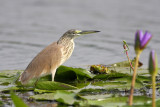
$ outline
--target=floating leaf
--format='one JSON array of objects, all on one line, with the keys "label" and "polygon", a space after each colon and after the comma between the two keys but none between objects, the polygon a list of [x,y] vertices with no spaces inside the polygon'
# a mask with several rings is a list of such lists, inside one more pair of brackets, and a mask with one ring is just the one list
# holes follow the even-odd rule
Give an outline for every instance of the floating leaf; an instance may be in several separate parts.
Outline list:
[{"label": "floating leaf", "polygon": [[88,89],[83,89],[77,94],[83,95],[81,96],[88,95],[94,95],[106,93],[108,91],[105,89],[96,89],[90,88]]},{"label": "floating leaf", "polygon": [[[130,67],[130,65],[128,61],[129,60],[120,62],[116,63],[110,65],[113,67]],[[135,59],[134,59],[130,61],[132,62],[132,66],[136,65],[135,64]],[[141,67],[143,64],[140,62],[139,61],[138,67]]]},{"label": "floating leaf", "polygon": [[34,92],[42,94],[43,93],[54,93],[56,91],[54,90],[44,90],[38,89],[34,89]]},{"label": "floating leaf", "polygon": [[124,81],[120,82],[116,81],[99,81],[97,82],[93,82],[92,85],[99,86],[107,86],[105,85],[109,86],[107,85],[112,86],[110,85],[114,86],[112,85],[117,86],[125,85],[127,83]]},{"label": "floating leaf", "polygon": [[104,74],[100,74],[95,76],[94,79],[108,80],[114,79],[117,78],[128,77],[130,75],[128,74],[127,74],[115,72],[116,73]]},{"label": "floating leaf", "polygon": [[142,82],[146,81],[150,82],[148,81],[151,81],[151,77],[149,76],[145,76],[139,75],[138,74],[137,79]]},{"label": "floating leaf", "polygon": [[[127,105],[127,103],[128,97],[113,97],[111,98],[102,99],[94,100],[87,100],[87,105],[99,106],[106,107],[117,107],[118,106],[119,107]],[[151,98],[146,97],[142,96],[135,96],[134,99],[133,103],[136,105],[141,104],[143,104],[149,101],[151,101]],[[85,103],[80,103],[81,106],[85,106]]]},{"label": "floating leaf", "polygon": [[74,79],[82,80],[86,78],[92,78],[95,76],[88,71],[84,69],[80,68],[75,68],[63,66],[60,66],[57,70],[55,77],[55,80],[58,81],[62,82],[71,81],[76,80]]},{"label": "floating leaf", "polygon": [[54,100],[54,97],[55,93],[46,93],[44,94],[39,94],[31,96],[30,95],[30,99],[41,100]]},{"label": "floating leaf", "polygon": [[[12,75],[12,76],[11,75],[8,75],[8,73],[2,73],[0,74],[0,85],[8,85],[8,84],[14,84],[17,79],[19,78],[20,75],[20,72],[17,72],[15,75]],[[7,71],[6,71],[7,72]],[[15,72],[14,73],[15,73]]]},{"label": "floating leaf", "polygon": [[37,90],[38,89],[45,90],[69,90],[76,89],[78,88],[67,84],[66,84],[58,82],[46,81],[42,81],[44,82],[38,82],[36,85]]},{"label": "floating leaf", "polygon": [[12,92],[11,93],[11,98],[15,106],[16,107],[28,107],[28,105],[23,102],[24,101]]},{"label": "floating leaf", "polygon": [[90,83],[90,81],[85,81],[77,82],[79,81],[75,81],[71,83],[69,83],[69,84],[74,86],[78,88],[83,88],[89,85]]},{"label": "floating leaf", "polygon": [[[131,83],[132,82],[132,76],[129,76],[124,78],[114,79],[114,81],[119,81],[119,82],[126,82],[127,84],[121,87],[119,87],[119,88],[122,88],[122,89],[130,89]],[[140,88],[143,88],[144,86],[143,83],[138,78],[136,79],[136,83],[135,83],[135,89],[140,89]],[[118,88],[118,87],[117,88]]]},{"label": "floating leaf", "polygon": [[79,101],[76,99],[77,95],[75,93],[62,90],[58,90],[58,92],[57,90],[54,96],[55,100],[62,103],[71,105],[76,104],[78,104]]},{"label": "floating leaf", "polygon": [[0,106],[4,105],[3,104],[1,100],[0,102]]},{"label": "floating leaf", "polygon": [[15,78],[4,78],[0,77],[0,85],[6,85],[10,84],[13,80]]},{"label": "floating leaf", "polygon": [[19,71],[20,73],[24,71],[20,70],[3,70],[5,71],[0,71],[0,77],[2,77],[9,78],[15,76]]},{"label": "floating leaf", "polygon": [[24,88],[26,87],[20,87],[12,85],[12,86],[7,87],[5,88],[1,88],[0,91],[5,92],[7,92],[11,90],[22,91],[31,91],[35,89],[31,87]]}]

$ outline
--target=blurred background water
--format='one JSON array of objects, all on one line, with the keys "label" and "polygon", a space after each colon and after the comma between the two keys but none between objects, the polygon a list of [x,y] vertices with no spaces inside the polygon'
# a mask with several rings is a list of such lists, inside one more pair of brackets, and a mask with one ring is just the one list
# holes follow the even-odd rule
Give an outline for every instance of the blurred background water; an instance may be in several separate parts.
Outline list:
[{"label": "blurred background water", "polygon": [[110,64],[121,61],[127,60],[126,56],[123,51],[122,42],[125,39],[128,43],[130,48],[129,55],[131,59],[135,57],[135,54],[133,46],[134,44],[134,38],[135,32],[139,29],[146,30],[150,31],[153,35],[152,39],[146,48],[141,55],[140,60],[144,63],[144,67],[147,67],[148,63],[148,59],[150,50],[152,49],[156,50],[159,58],[158,60],[160,64],[160,5],[159,7],[160,1],[158,0],[93,0],[0,0],[0,70],[25,69],[34,56],[39,52],[45,47],[53,42],[58,40],[61,35],[65,32],[70,29],[93,30],[100,30],[100,33],[92,34],[80,37],[75,40],[75,49],[71,58],[63,65],[72,66],[78,66],[96,64]]}]

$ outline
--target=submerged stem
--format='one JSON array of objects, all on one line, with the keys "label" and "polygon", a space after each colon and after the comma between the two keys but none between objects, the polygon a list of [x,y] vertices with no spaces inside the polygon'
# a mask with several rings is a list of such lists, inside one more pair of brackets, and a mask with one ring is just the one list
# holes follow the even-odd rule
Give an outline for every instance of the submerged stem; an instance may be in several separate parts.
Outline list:
[{"label": "submerged stem", "polygon": [[136,74],[138,66],[138,64],[140,53],[138,53],[136,57],[135,67],[134,70],[132,80],[131,86],[129,99],[129,103],[127,103],[131,106],[133,103],[133,96],[135,83],[136,78]]}]

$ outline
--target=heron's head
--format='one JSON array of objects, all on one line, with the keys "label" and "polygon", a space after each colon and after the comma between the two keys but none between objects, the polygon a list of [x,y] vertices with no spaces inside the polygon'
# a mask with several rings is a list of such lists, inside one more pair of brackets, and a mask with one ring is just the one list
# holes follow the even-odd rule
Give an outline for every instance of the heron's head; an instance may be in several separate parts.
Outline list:
[{"label": "heron's head", "polygon": [[72,39],[73,39],[82,35],[84,35],[94,33],[100,32],[101,31],[91,30],[78,30],[72,29],[68,31],[62,36],[68,37]]}]

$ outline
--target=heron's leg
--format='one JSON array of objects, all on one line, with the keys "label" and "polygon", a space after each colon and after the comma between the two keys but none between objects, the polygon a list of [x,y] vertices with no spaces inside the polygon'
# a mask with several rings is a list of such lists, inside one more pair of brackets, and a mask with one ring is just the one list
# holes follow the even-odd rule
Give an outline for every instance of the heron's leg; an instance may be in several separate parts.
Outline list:
[{"label": "heron's leg", "polygon": [[36,83],[35,81],[34,86],[36,86],[36,85],[39,80],[39,78],[37,78]]},{"label": "heron's leg", "polygon": [[54,77],[55,77],[56,70],[53,70],[52,73],[52,81],[54,81]]}]

